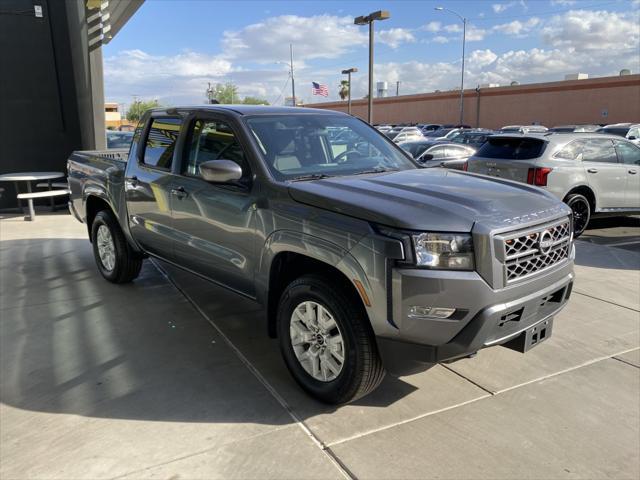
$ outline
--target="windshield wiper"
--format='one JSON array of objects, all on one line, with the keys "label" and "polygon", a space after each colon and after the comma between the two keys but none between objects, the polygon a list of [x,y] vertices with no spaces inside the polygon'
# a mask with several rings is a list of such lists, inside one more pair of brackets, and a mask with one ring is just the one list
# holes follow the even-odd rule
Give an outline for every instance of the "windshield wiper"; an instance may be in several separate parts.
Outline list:
[{"label": "windshield wiper", "polygon": [[351,174],[354,175],[361,175],[366,174],[381,173],[399,171],[397,170],[399,169],[395,168],[376,167],[376,168],[359,172]]},{"label": "windshield wiper", "polygon": [[291,179],[289,180],[294,181],[316,180],[332,177],[330,175],[319,173],[321,174],[315,173],[317,174],[310,174],[298,176]]}]

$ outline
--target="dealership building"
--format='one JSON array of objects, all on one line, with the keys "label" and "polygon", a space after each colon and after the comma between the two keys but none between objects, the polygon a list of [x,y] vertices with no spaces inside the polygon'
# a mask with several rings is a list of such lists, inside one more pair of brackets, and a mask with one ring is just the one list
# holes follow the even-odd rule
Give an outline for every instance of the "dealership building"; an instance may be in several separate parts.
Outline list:
[{"label": "dealership building", "polygon": [[[606,124],[624,122],[640,123],[640,74],[631,75],[624,71],[618,76],[580,79],[534,84],[502,86],[481,86],[464,91],[464,124],[494,129],[511,124],[540,124],[549,127],[566,124]],[[452,91],[374,98],[373,122],[377,124],[390,123],[441,123],[458,124],[460,119],[460,90]],[[360,99],[352,101],[352,114],[367,120],[367,99]],[[347,101],[310,104],[306,106],[347,112]],[[579,76],[567,76],[574,79]]]},{"label": "dealership building", "polygon": [[[35,171],[63,171],[69,152],[78,149],[105,148],[105,107],[102,62],[102,46],[113,38],[142,4],[141,0],[2,0],[0,12],[0,68],[2,72],[0,87],[0,130],[2,134],[0,145],[0,173]],[[0,199],[0,207],[15,206],[15,195],[9,194]]]}]

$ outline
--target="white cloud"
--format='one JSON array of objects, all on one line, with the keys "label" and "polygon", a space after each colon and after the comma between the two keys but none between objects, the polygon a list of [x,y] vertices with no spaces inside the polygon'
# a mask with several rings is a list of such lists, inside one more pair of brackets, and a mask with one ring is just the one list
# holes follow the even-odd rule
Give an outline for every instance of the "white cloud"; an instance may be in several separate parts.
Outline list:
[{"label": "white cloud", "polygon": [[380,42],[389,46],[394,49],[399,47],[403,43],[414,43],[416,40],[414,35],[409,30],[401,28],[394,28],[387,30],[382,30],[378,33],[376,37]]},{"label": "white cloud", "polygon": [[550,2],[551,6],[571,6],[577,3],[577,0],[551,0]]},{"label": "white cloud", "polygon": [[574,48],[578,51],[597,51],[610,52],[614,54],[622,52],[638,55],[638,46],[640,42],[640,30],[638,26],[640,18],[637,12],[627,14],[605,11],[573,10],[564,14],[555,16],[549,21],[542,31],[543,40],[548,44],[554,47],[569,48]]},{"label": "white cloud", "polygon": [[442,26],[441,22],[435,21],[431,21],[422,27],[423,30],[430,32],[435,33],[439,32],[442,28]]},{"label": "white cloud", "polygon": [[485,37],[488,32],[484,29],[480,28],[471,25],[467,27],[466,36],[466,40],[471,42],[476,41],[482,41]]},{"label": "white cloud", "polygon": [[365,45],[368,37],[365,29],[354,25],[352,17],[341,17],[329,15],[319,15],[307,17],[291,15],[268,18],[261,22],[249,25],[237,31],[224,31],[223,36],[223,50],[229,58],[254,61],[261,63],[269,63],[281,60],[286,60],[289,56],[289,43],[294,44],[294,55],[309,60],[319,58],[336,58],[358,46]]},{"label": "white cloud", "polygon": [[450,24],[443,27],[444,30],[449,33],[455,33],[462,32],[463,29],[461,25],[457,24]]},{"label": "white cloud", "polygon": [[499,56],[489,49],[484,50],[477,50],[472,52],[469,56],[467,60],[467,64],[470,69],[480,69],[488,66],[492,64]]},{"label": "white cloud", "polygon": [[441,44],[443,44],[447,43],[451,40],[447,37],[443,36],[437,36],[433,38],[432,41],[433,42]]},{"label": "white cloud", "polygon": [[516,5],[516,1],[512,1],[512,2],[501,4],[493,4],[492,7],[494,13],[501,13],[510,8]]},{"label": "white cloud", "polygon": [[533,17],[523,23],[517,20],[508,23],[496,25],[492,27],[493,31],[507,35],[524,36],[534,28],[540,24],[540,19],[536,17]]}]

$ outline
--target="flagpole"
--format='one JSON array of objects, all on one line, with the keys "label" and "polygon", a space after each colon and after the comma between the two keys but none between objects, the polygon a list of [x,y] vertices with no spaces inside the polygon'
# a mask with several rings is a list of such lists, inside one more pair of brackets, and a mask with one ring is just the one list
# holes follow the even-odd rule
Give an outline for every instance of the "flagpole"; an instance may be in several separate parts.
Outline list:
[{"label": "flagpole", "polygon": [[291,74],[292,92],[293,106],[296,107],[297,105],[295,93],[294,69],[293,64],[293,53],[292,44],[290,44],[290,68]]}]

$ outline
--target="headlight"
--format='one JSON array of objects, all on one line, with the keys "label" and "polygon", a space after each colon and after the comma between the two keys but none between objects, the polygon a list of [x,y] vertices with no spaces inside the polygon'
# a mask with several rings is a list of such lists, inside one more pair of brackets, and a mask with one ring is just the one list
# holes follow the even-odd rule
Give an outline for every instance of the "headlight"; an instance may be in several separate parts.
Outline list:
[{"label": "headlight", "polygon": [[472,238],[470,234],[421,233],[412,235],[415,252],[417,266],[426,267],[436,269],[461,270],[474,270],[474,258]]}]

